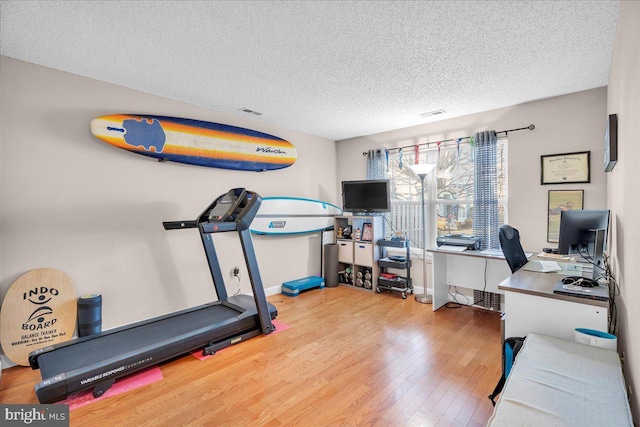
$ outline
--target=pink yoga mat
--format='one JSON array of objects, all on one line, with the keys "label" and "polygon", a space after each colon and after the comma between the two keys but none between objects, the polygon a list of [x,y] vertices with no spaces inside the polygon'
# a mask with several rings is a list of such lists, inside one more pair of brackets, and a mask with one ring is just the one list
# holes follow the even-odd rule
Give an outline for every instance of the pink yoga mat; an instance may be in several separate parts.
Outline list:
[{"label": "pink yoga mat", "polygon": [[[66,399],[60,402],[60,404],[67,404],[71,410],[99,401],[103,399],[123,393],[155,382],[163,379],[161,371],[158,365],[133,374],[120,378],[99,398],[94,398],[92,394],[93,390],[87,390],[71,395]],[[291,327],[277,320],[273,320],[272,322],[276,329],[270,335],[284,331]],[[201,360],[207,359],[212,356],[203,356],[201,349],[191,352],[192,355]]]},{"label": "pink yoga mat", "polygon": [[142,371],[117,379],[111,388],[98,398],[94,398],[92,394],[92,390],[87,390],[71,395],[63,401],[58,402],[62,404],[68,404],[71,410],[99,401],[106,398],[120,394],[163,379],[162,373],[157,365]]}]

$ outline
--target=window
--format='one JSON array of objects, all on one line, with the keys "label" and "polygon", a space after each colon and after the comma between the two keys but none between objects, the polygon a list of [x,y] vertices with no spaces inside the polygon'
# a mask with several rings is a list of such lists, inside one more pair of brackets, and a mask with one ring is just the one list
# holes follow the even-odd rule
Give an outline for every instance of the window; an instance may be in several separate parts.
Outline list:
[{"label": "window", "polygon": [[[421,148],[419,154],[419,163],[433,163],[439,166],[425,178],[425,201],[427,212],[427,248],[435,246],[435,237],[450,234],[473,234],[474,164],[471,144],[463,142],[458,145],[454,143],[438,147]],[[415,150],[405,148],[403,152],[393,151],[389,153],[387,175],[391,182],[392,212],[385,215],[388,223],[387,235],[397,231],[401,232],[412,241],[412,247],[423,248],[421,224],[421,182],[408,166],[415,162]],[[499,138],[497,145],[497,173],[499,213],[499,224],[504,224],[507,220],[507,138]]]}]

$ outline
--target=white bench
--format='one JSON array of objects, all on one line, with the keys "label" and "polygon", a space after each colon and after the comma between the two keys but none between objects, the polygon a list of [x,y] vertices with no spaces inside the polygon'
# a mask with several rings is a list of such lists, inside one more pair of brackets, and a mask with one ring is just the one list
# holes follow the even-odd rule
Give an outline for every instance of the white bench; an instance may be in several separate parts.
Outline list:
[{"label": "white bench", "polygon": [[534,333],[527,335],[488,424],[493,427],[506,426],[634,426],[627,397],[624,379],[619,358],[616,352]]}]

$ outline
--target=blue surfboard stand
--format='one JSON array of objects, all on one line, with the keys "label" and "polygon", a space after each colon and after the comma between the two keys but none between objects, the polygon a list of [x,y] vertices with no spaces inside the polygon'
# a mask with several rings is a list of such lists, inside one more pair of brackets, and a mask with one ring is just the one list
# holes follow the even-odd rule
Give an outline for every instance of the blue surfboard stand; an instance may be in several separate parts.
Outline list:
[{"label": "blue surfboard stand", "polygon": [[304,278],[291,281],[282,283],[282,294],[292,297],[297,297],[301,291],[302,291],[314,288],[325,288],[325,282],[323,278],[315,276],[312,276]]}]

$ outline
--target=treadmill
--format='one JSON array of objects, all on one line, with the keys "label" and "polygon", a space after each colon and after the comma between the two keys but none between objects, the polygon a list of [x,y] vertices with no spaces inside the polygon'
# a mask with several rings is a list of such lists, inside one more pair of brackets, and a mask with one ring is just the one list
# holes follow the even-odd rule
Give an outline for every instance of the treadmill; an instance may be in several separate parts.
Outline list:
[{"label": "treadmill", "polygon": [[[277,316],[277,309],[267,302],[256,259],[249,227],[261,203],[261,197],[256,193],[237,187],[218,197],[195,221],[162,222],[166,230],[198,228],[204,247],[218,300],[207,304],[150,319],[33,351],[29,355],[29,362],[32,369],[40,369],[42,381],[35,386],[35,391],[40,403],[51,403],[63,400],[70,394],[92,388],[94,397],[100,397],[119,378],[202,347],[204,355],[210,355],[221,349],[261,334],[269,334],[275,330],[272,320]],[[212,233],[238,231],[254,296],[242,295],[228,297],[213,241]]]}]

